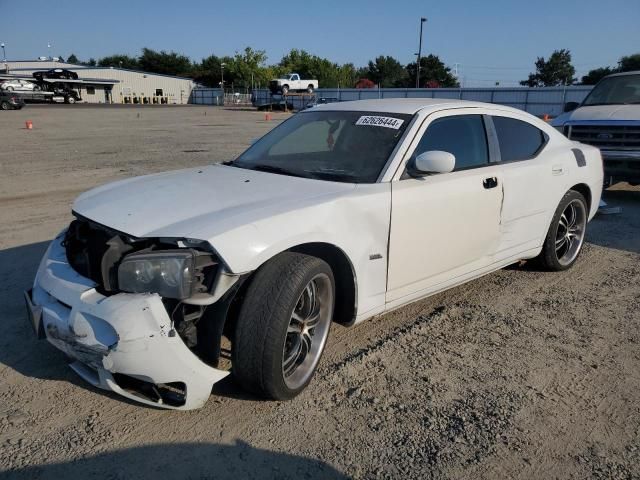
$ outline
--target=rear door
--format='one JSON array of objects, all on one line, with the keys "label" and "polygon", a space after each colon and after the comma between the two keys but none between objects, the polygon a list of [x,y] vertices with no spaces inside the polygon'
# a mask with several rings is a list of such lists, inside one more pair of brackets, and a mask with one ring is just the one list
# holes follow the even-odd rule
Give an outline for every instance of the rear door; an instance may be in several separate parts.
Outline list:
[{"label": "rear door", "polygon": [[457,158],[454,172],[413,178],[405,174],[398,180],[392,182],[392,211],[390,235],[387,304],[401,304],[444,287],[452,281],[490,264],[500,241],[500,214],[502,202],[502,178],[500,165],[491,163],[484,119],[475,109],[458,109],[432,114],[426,121],[409,150],[410,154],[409,163],[418,154],[431,150],[449,151]]},{"label": "rear door", "polygon": [[541,241],[547,230],[548,212],[556,198],[555,191],[548,191],[552,177],[561,177],[567,173],[565,167],[561,164],[555,165],[550,154],[545,148],[549,137],[533,124],[505,113],[496,113],[488,118],[489,132],[495,134],[499,155],[497,159],[502,167],[504,195],[504,203],[502,212],[501,241],[496,257],[497,261],[509,258],[539,246]]}]

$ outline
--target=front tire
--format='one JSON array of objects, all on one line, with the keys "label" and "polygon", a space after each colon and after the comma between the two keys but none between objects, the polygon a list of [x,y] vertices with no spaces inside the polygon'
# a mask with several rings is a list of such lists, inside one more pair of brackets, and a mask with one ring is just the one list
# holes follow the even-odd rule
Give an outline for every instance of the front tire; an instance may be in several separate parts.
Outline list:
[{"label": "front tire", "polygon": [[235,378],[242,387],[263,397],[276,400],[285,400],[295,397],[310,383],[325,347],[333,315],[335,292],[333,273],[328,264],[320,259],[299,253],[285,252],[275,257],[257,271],[249,286],[239,313],[232,350],[232,371]]},{"label": "front tire", "polygon": [[11,104],[10,106],[9,102],[4,101],[0,103],[0,109],[5,111],[10,109],[11,108]]},{"label": "front tire", "polygon": [[568,269],[575,263],[581,251],[585,235],[588,216],[587,202],[582,194],[571,189],[564,195],[557,208],[548,231],[539,260],[546,269],[553,271],[560,271]]},{"label": "front tire", "polygon": [[285,85],[281,87],[281,91],[282,95],[287,95],[289,92],[289,86],[287,85]]}]

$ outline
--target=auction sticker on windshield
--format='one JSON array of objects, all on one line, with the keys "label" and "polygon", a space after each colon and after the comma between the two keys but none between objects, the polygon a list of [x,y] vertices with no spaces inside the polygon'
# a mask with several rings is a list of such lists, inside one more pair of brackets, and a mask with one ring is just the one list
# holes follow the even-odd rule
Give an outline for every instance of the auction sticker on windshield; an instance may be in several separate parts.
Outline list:
[{"label": "auction sticker on windshield", "polygon": [[387,128],[398,129],[400,128],[404,121],[404,120],[396,118],[391,117],[377,116],[362,116],[356,121],[355,125],[359,125],[378,126]]}]

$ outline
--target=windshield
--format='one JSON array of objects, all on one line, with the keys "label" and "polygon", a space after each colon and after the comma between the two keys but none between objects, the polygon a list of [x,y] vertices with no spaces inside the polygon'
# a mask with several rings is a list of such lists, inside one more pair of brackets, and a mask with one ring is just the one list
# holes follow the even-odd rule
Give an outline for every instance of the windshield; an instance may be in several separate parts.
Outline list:
[{"label": "windshield", "polygon": [[625,75],[606,78],[597,84],[582,104],[583,106],[596,105],[623,104],[640,104],[640,75],[635,75]]},{"label": "windshield", "polygon": [[233,166],[287,175],[352,183],[375,183],[395,147],[408,125],[412,117],[406,114],[339,111],[311,111],[298,114],[269,132],[233,162]]}]

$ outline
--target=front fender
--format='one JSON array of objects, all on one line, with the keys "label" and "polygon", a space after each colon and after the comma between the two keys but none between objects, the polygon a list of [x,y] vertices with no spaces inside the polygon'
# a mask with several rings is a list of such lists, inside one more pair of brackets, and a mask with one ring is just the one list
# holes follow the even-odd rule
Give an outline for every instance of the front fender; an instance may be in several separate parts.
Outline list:
[{"label": "front fender", "polygon": [[362,313],[383,303],[386,289],[387,251],[391,203],[390,184],[360,185],[349,194],[324,202],[260,219],[227,231],[208,240],[217,253],[233,273],[241,274],[253,271],[279,253],[307,243],[324,243],[332,245],[343,251],[353,266],[358,283],[358,312]]}]

